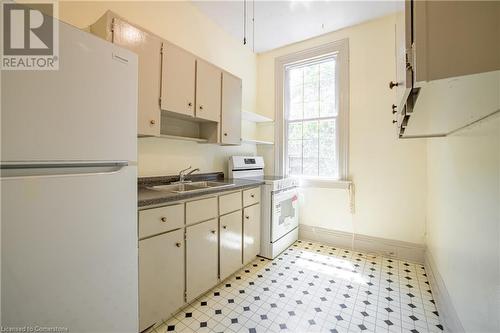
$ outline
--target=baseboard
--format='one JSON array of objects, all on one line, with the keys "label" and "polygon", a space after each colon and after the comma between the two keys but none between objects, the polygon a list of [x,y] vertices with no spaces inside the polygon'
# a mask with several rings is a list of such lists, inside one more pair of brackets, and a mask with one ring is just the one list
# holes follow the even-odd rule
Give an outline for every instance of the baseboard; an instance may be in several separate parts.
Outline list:
[{"label": "baseboard", "polygon": [[446,332],[462,333],[465,332],[457,313],[454,307],[445,284],[429,251],[426,251],[425,256],[425,265],[426,273],[428,278],[439,315],[440,320]]},{"label": "baseboard", "polygon": [[[365,252],[402,259],[421,264],[425,262],[425,245],[395,240],[386,239],[358,234],[354,235],[354,251]],[[352,245],[352,233],[337,231],[319,227],[315,227],[301,224],[299,226],[299,239],[315,241],[342,248],[351,249]]]}]

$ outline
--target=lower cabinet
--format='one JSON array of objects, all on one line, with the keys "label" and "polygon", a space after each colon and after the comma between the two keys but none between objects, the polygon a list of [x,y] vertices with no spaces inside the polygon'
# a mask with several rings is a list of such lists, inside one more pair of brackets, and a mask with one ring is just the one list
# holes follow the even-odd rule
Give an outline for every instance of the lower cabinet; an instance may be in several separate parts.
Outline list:
[{"label": "lower cabinet", "polygon": [[258,192],[260,188],[252,188],[244,192],[240,191],[184,202],[174,203],[163,207],[149,208],[139,212],[139,241],[139,321],[140,331],[169,318],[188,302],[192,301],[253,260],[260,253],[260,208]]},{"label": "lower cabinet", "polygon": [[218,223],[217,218],[198,224],[186,227],[186,290],[187,302],[190,302],[203,293],[217,284],[218,280]]},{"label": "lower cabinet", "polygon": [[140,327],[139,332],[161,320],[166,319],[173,315],[184,303],[184,229],[170,232],[139,241],[139,317]]},{"label": "lower cabinet", "polygon": [[219,258],[220,280],[223,280],[238,270],[242,265],[242,211],[240,210],[220,217],[219,225],[220,229]]},{"label": "lower cabinet", "polygon": [[256,204],[244,208],[243,213],[243,264],[246,264],[252,261],[260,252],[260,219],[261,215],[260,204]]}]

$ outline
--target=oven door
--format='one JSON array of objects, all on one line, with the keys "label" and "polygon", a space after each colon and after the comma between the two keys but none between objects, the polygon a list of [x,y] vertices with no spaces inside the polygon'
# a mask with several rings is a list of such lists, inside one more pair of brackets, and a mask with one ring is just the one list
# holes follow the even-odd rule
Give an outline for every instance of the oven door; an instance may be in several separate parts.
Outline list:
[{"label": "oven door", "polygon": [[290,189],[272,194],[272,212],[271,235],[271,243],[276,241],[298,226],[298,188],[292,188]]}]

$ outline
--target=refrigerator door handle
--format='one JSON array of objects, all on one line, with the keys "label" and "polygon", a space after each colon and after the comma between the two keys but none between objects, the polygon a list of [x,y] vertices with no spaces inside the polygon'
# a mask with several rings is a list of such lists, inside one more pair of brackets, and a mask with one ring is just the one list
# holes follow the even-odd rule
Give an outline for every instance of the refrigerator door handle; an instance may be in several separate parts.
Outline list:
[{"label": "refrigerator door handle", "polygon": [[50,176],[54,177],[61,176],[69,176],[95,174],[108,174],[115,173],[131,164],[127,161],[88,161],[76,162],[72,161],[70,162],[26,162],[4,163],[0,165],[0,179],[27,177],[43,177]]}]

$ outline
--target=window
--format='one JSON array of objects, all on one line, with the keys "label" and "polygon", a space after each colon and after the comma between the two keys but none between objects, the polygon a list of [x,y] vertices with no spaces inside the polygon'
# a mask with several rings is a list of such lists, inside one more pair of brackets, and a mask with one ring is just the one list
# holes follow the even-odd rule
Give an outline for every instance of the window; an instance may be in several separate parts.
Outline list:
[{"label": "window", "polygon": [[277,163],[282,174],[294,176],[340,180],[345,179],[347,175],[347,75],[347,41],[345,40],[282,58],[277,62],[278,78],[282,85],[276,84],[282,96],[278,96],[278,109],[276,119],[280,119],[276,141],[278,142]]},{"label": "window", "polygon": [[339,179],[337,136],[337,118],[338,114],[336,104],[336,79],[335,72],[336,60],[334,55],[318,61],[309,61],[291,66],[287,66],[285,76],[285,134],[286,142],[285,155],[286,174],[296,176],[315,176]]}]

